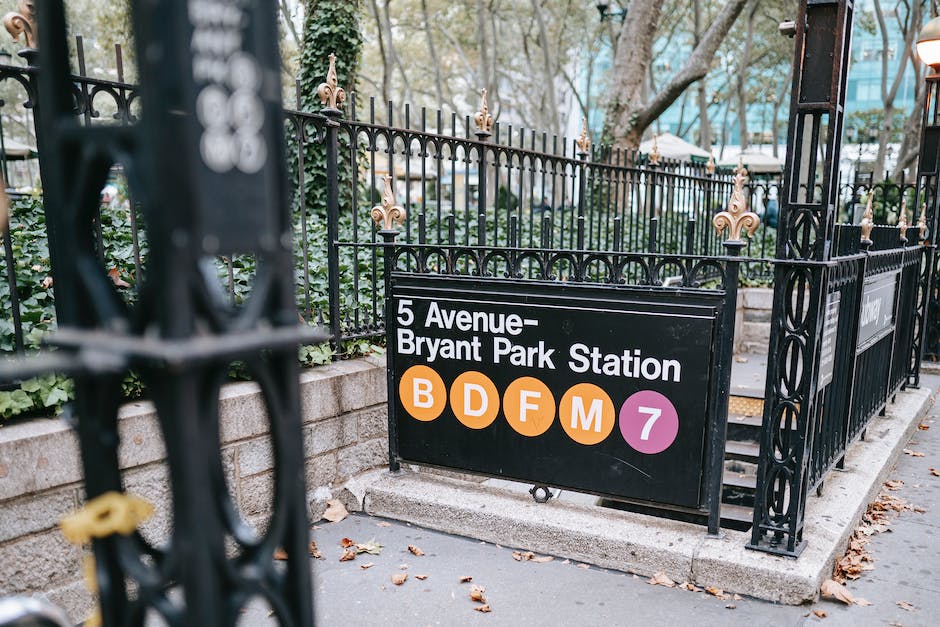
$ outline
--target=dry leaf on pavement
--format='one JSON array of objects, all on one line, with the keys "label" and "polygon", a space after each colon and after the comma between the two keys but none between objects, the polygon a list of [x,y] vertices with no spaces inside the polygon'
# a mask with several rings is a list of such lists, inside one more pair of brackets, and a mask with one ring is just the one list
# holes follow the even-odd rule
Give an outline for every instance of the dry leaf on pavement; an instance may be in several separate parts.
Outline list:
[{"label": "dry leaf on pavement", "polygon": [[348,512],[345,506],[337,499],[327,500],[327,507],[321,518],[334,523],[344,520],[348,515]]},{"label": "dry leaf on pavement", "polygon": [[345,548],[342,555],[340,559],[341,562],[354,560],[356,556],[356,551],[350,548]]},{"label": "dry leaf on pavement", "polygon": [[714,596],[720,600],[726,600],[730,598],[730,596],[726,594],[723,590],[715,587],[705,587],[705,591]]},{"label": "dry leaf on pavement", "polygon": [[588,564],[580,563],[582,564],[578,564],[577,567],[583,569],[590,569],[590,565]]},{"label": "dry leaf on pavement", "polygon": [[377,523],[376,522],[376,526],[383,527],[390,527],[392,526],[391,523],[385,522],[386,521],[381,521]]},{"label": "dry leaf on pavement", "polygon": [[381,554],[382,545],[376,542],[374,538],[366,543],[356,543],[355,548],[357,553],[367,553],[373,555],[377,555]]},{"label": "dry leaf on pavement", "polygon": [[855,598],[854,603],[859,606],[871,606],[872,604],[871,602],[863,598]]},{"label": "dry leaf on pavement", "polygon": [[819,618],[823,619],[824,618],[828,617],[828,613],[826,611],[819,609],[815,610],[813,610],[813,614]]},{"label": "dry leaf on pavement", "polygon": [[939,470],[935,468],[930,468],[929,471],[933,476],[940,477],[940,470]]},{"label": "dry leaf on pavement", "polygon": [[374,563],[370,562],[369,563],[361,564],[360,567],[361,569],[365,570],[370,568],[374,566]]},{"label": "dry leaf on pavement", "polygon": [[513,559],[517,561],[526,561],[531,560],[535,557],[534,553],[530,551],[524,552],[517,551],[513,551],[512,554]]},{"label": "dry leaf on pavement", "polygon": [[831,598],[842,602],[847,605],[853,604],[855,600],[851,594],[845,587],[845,586],[831,579],[827,579],[822,585],[820,590],[821,594],[824,598]]},{"label": "dry leaf on pavement", "polygon": [[902,452],[907,455],[914,457],[923,457],[926,455],[922,452],[914,451],[910,449],[905,448]]},{"label": "dry leaf on pavement", "polygon": [[422,556],[426,554],[418,547],[414,545],[408,545],[407,548],[409,552],[416,556]]},{"label": "dry leaf on pavement", "polygon": [[897,601],[896,603],[900,608],[910,612],[914,612],[917,608],[910,603],[906,601]]},{"label": "dry leaf on pavement", "polygon": [[274,552],[273,556],[274,560],[283,561],[288,560],[288,554],[283,548],[279,547]]},{"label": "dry leaf on pavement", "polygon": [[484,595],[485,589],[481,587],[475,586],[471,588],[469,595],[471,600],[477,602],[482,603],[486,603],[486,599]]},{"label": "dry leaf on pavement", "polygon": [[420,575],[415,575],[416,579],[420,580],[422,581],[427,579],[428,577],[428,575],[422,574],[418,574]]},{"label": "dry leaf on pavement", "polygon": [[736,609],[736,605],[734,604],[727,604],[725,607],[725,609],[733,610]]},{"label": "dry leaf on pavement", "polygon": [[483,604],[485,605],[481,605],[474,607],[474,610],[483,613],[488,613],[492,611],[489,605],[487,604]]},{"label": "dry leaf on pavement", "polygon": [[471,577],[473,576],[461,576],[459,580],[460,583],[464,583],[471,582],[473,578]]},{"label": "dry leaf on pavement", "polygon": [[679,584],[679,587],[688,591],[695,592],[702,592],[702,588],[699,587],[689,582],[684,582],[681,584]]},{"label": "dry leaf on pavement", "polygon": [[664,573],[660,572],[655,574],[646,582],[652,585],[659,585],[672,588],[676,586],[676,582],[670,578]]},{"label": "dry leaf on pavement", "polygon": [[400,573],[396,573],[391,576],[391,580],[393,584],[400,586],[406,581],[408,577],[407,573],[402,572]]},{"label": "dry leaf on pavement", "polygon": [[889,480],[884,483],[884,486],[888,489],[893,491],[899,489],[904,486],[904,482],[901,480]]},{"label": "dry leaf on pavement", "polygon": [[533,557],[531,561],[535,562],[536,563],[546,563],[554,560],[554,556],[535,556],[537,557]]},{"label": "dry leaf on pavement", "polygon": [[310,556],[316,559],[323,559],[315,541],[310,541],[308,545],[308,552]]},{"label": "dry leaf on pavement", "polygon": [[340,542],[340,546],[343,548],[348,548],[354,545],[355,543],[354,541],[349,538],[343,537]]},{"label": "dry leaf on pavement", "polygon": [[920,430],[924,430],[925,431],[930,429],[930,428],[929,424],[928,426],[925,420],[918,425],[918,429]]}]

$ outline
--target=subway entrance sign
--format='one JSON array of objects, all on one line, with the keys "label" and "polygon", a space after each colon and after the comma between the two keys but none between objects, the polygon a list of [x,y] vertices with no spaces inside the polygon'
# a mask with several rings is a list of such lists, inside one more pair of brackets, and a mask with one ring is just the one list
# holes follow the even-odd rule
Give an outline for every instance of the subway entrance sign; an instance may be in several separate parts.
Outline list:
[{"label": "subway entrance sign", "polygon": [[568,284],[418,276],[395,272],[391,282],[390,340],[391,450],[397,461],[421,463],[628,499],[695,508],[703,507],[706,435],[715,418],[715,341],[724,294]]}]

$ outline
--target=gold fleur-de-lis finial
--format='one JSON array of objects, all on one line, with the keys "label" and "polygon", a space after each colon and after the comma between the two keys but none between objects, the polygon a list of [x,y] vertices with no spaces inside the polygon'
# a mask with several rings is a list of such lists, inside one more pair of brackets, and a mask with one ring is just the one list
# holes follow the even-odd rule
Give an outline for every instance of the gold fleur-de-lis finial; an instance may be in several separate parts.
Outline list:
[{"label": "gold fleur-de-lis finial", "polygon": [[760,224],[760,219],[757,214],[748,210],[747,198],[743,190],[748,180],[748,172],[740,160],[733,180],[734,186],[728,209],[717,214],[713,220],[713,224],[720,237],[727,228],[728,234],[727,242],[742,242],[742,230],[746,230],[749,238],[753,236]]},{"label": "gold fleur-de-lis finial", "polygon": [[873,216],[873,203],[874,195],[873,190],[869,192],[865,211],[860,222],[861,232],[861,242],[869,242],[871,241],[870,237],[874,227]]},{"label": "gold fleur-de-lis finial", "polygon": [[927,229],[926,210],[926,202],[924,202],[921,208],[921,212],[918,221],[917,226],[919,233],[919,238],[922,242],[925,238]]},{"label": "gold fleur-de-lis finial", "polygon": [[658,166],[660,163],[660,159],[661,157],[658,146],[657,135],[653,134],[653,140],[652,149],[649,156],[649,161],[650,165],[654,166]]},{"label": "gold fleur-de-lis finial", "polygon": [[587,117],[585,115],[582,120],[581,136],[575,141],[580,155],[586,155],[590,153],[592,142],[589,133]]},{"label": "gold fleur-de-lis finial", "polygon": [[907,240],[906,234],[909,227],[909,224],[907,220],[907,204],[906,199],[902,199],[901,207],[897,225],[899,230],[900,238],[905,241]]},{"label": "gold fleur-de-lis finial", "polygon": [[481,98],[480,110],[474,115],[474,121],[477,128],[477,134],[490,134],[493,124],[493,117],[489,112],[487,100],[487,90],[484,88],[480,90]]},{"label": "gold fleur-de-lis finial", "polygon": [[338,110],[342,107],[346,97],[346,93],[344,89],[338,86],[338,78],[335,65],[336,57],[332,52],[329,56],[329,67],[325,82],[320,84],[317,91],[319,97],[324,108],[332,110]]},{"label": "gold fleur-de-lis finial", "polygon": [[709,158],[706,164],[706,173],[713,176],[716,170],[716,165],[712,152],[709,153]]},{"label": "gold fleur-de-lis finial", "polygon": [[374,207],[371,211],[371,217],[378,228],[382,231],[388,232],[397,231],[394,226],[396,222],[400,227],[405,220],[407,214],[404,208],[396,204],[396,200],[392,188],[392,177],[388,175],[383,176],[384,184],[384,190],[382,196],[382,204]]},{"label": "gold fleur-de-lis finial", "polygon": [[35,0],[19,0],[18,5],[18,12],[10,12],[4,15],[3,20],[4,26],[14,40],[18,42],[20,35],[24,36],[25,44],[25,48],[34,49],[38,48],[38,31],[36,22],[35,7]]}]

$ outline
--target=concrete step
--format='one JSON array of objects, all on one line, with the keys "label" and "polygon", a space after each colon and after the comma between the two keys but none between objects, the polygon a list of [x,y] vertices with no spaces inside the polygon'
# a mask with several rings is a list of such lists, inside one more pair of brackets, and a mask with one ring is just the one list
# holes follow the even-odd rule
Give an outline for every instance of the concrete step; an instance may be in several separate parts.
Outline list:
[{"label": "concrete step", "polygon": [[725,459],[742,461],[746,462],[757,463],[759,456],[760,446],[758,442],[754,441],[743,441],[727,440],[725,450]]}]

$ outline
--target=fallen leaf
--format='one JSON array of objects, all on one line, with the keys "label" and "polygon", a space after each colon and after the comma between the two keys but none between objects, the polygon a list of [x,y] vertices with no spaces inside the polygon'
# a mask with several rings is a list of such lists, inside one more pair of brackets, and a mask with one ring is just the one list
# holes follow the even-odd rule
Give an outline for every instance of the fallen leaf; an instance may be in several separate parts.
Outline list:
[{"label": "fallen leaf", "polygon": [[464,583],[471,582],[473,578],[471,577],[473,576],[461,576],[459,580],[460,583]]},{"label": "fallen leaf", "polygon": [[734,358],[737,363],[747,363],[748,359],[745,357],[741,356],[738,356]]},{"label": "fallen leaf", "polygon": [[872,604],[871,602],[863,598],[855,598],[854,603],[859,606],[871,606]]},{"label": "fallen leaf", "polygon": [[381,527],[390,527],[392,526],[391,523],[385,522],[386,521],[382,521],[377,523],[376,522],[376,526]]},{"label": "fallen leaf", "polygon": [[374,566],[374,563],[370,562],[369,563],[361,564],[360,567],[361,569],[365,570],[370,568]]},{"label": "fallen leaf", "polygon": [[897,601],[896,603],[900,608],[910,612],[914,612],[917,608],[910,603],[906,601]]},{"label": "fallen leaf", "polygon": [[907,455],[914,457],[923,457],[926,455],[922,452],[914,451],[910,449],[905,448],[902,452]]},{"label": "fallen leaf", "polygon": [[583,569],[590,569],[590,565],[589,564],[585,564],[581,563],[583,564],[578,564],[577,567]]},{"label": "fallen leaf", "polygon": [[327,507],[322,517],[322,519],[335,523],[343,520],[348,516],[348,512],[345,506],[337,499],[327,500]]},{"label": "fallen leaf", "polygon": [[933,476],[940,477],[940,470],[939,470],[935,468],[930,468],[929,471]]},{"label": "fallen leaf", "polygon": [[483,613],[489,613],[492,611],[489,605],[487,604],[483,604],[485,605],[481,605],[474,607],[474,610]]},{"label": "fallen leaf", "polygon": [[729,595],[725,594],[723,590],[715,587],[705,587],[705,591],[710,594],[714,596],[720,600],[726,600],[731,597]]},{"label": "fallen leaf", "polygon": [[412,545],[408,545],[407,548],[409,552],[416,556],[422,556],[426,554],[418,547],[413,545]]},{"label": "fallen leaf", "polygon": [[534,553],[530,551],[524,552],[517,551],[513,551],[512,554],[513,559],[517,561],[527,561],[531,560],[535,557]]},{"label": "fallen leaf", "polygon": [[288,554],[284,549],[279,547],[280,548],[275,549],[273,556],[274,560],[283,561],[288,560]]},{"label": "fallen leaf", "polygon": [[647,582],[652,585],[659,585],[672,588],[676,586],[676,582],[663,573],[659,572],[653,575]]},{"label": "fallen leaf", "polygon": [[831,579],[827,579],[822,585],[820,591],[823,597],[835,599],[842,602],[847,605],[853,604],[855,600],[851,594],[845,587],[845,586]]},{"label": "fallen leaf", "polygon": [[407,573],[401,572],[403,573],[396,573],[391,576],[391,580],[393,584],[400,586],[406,581],[408,577]]},{"label": "fallen leaf", "polygon": [[422,574],[418,575],[415,575],[416,579],[420,580],[422,581],[427,579],[428,577],[428,575]]},{"label": "fallen leaf", "polygon": [[918,426],[919,431],[920,430],[924,430],[925,431],[930,429],[930,426],[926,424],[926,421],[922,421]]},{"label": "fallen leaf", "polygon": [[373,555],[379,555],[384,545],[378,544],[374,538],[366,543],[355,543],[356,553],[367,553]]},{"label": "fallen leaf", "polygon": [[813,610],[813,614],[819,618],[823,619],[824,618],[828,617],[828,613],[826,611],[819,609],[815,610]]},{"label": "fallen leaf", "polygon": [[107,274],[111,279],[115,287],[122,288],[128,288],[132,286],[121,278],[119,270],[115,267],[112,267]]},{"label": "fallen leaf", "polygon": [[356,551],[350,548],[346,548],[343,553],[339,561],[341,562],[354,560],[356,556]]},{"label": "fallen leaf", "polygon": [[736,609],[736,605],[734,604],[727,604],[724,609],[728,609],[732,610]]},{"label": "fallen leaf", "polygon": [[679,587],[688,591],[695,592],[702,592],[702,588],[700,588],[689,582],[685,582],[679,585]]},{"label": "fallen leaf", "polygon": [[894,491],[899,489],[904,486],[904,482],[901,480],[889,480],[884,483],[884,485],[888,490]]},{"label": "fallen leaf", "polygon": [[316,559],[323,559],[321,554],[318,549],[317,545],[315,541],[310,541],[308,545],[308,552],[310,556]]},{"label": "fallen leaf", "polygon": [[554,560],[554,556],[537,556],[531,559],[531,561],[538,563],[546,563]]},{"label": "fallen leaf", "polygon": [[349,538],[343,537],[340,542],[340,546],[343,548],[347,548],[352,546],[356,543],[355,542]]},{"label": "fallen leaf", "polygon": [[471,600],[477,602],[482,603],[486,603],[486,599],[484,595],[485,590],[483,588],[474,586],[471,590],[469,594]]}]

